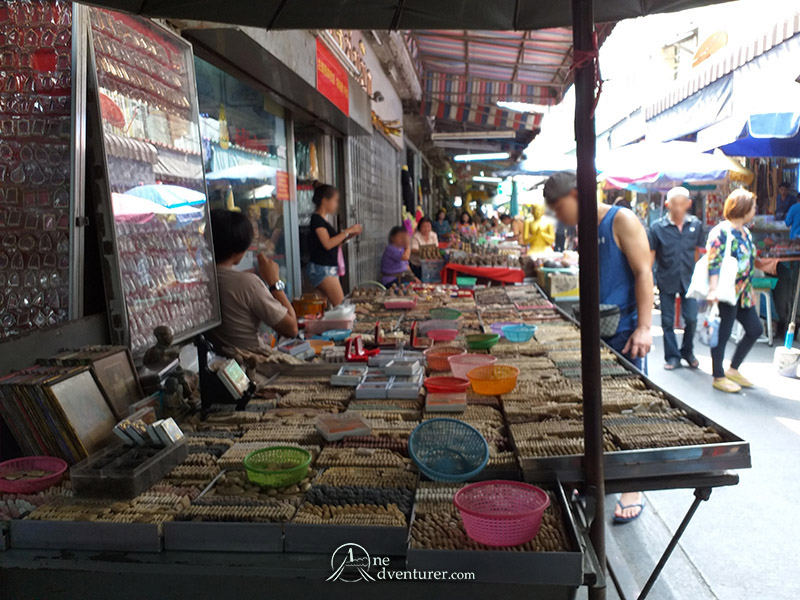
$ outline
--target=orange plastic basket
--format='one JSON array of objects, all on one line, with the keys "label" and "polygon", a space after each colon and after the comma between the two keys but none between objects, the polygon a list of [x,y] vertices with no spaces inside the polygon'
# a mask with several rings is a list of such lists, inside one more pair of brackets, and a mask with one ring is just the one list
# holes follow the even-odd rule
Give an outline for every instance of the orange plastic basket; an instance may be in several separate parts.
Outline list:
[{"label": "orange plastic basket", "polygon": [[454,346],[435,346],[424,351],[427,364],[431,371],[450,371],[450,366],[448,360],[449,356],[461,355],[466,353],[465,349]]},{"label": "orange plastic basket", "polygon": [[476,368],[469,371],[467,376],[471,383],[475,393],[485,395],[500,395],[509,393],[515,389],[520,371],[518,368],[512,366],[495,364]]}]

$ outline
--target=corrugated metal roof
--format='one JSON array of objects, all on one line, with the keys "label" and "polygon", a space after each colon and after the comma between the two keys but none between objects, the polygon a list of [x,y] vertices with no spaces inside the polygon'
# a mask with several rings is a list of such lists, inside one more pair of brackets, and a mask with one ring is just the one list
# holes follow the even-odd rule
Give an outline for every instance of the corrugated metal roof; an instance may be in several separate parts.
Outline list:
[{"label": "corrugated metal roof", "polygon": [[770,30],[766,31],[744,44],[728,49],[723,50],[713,57],[696,67],[690,78],[676,82],[670,90],[659,100],[645,107],[645,118],[648,120],[672,107],[738,68],[788,39],[800,34],[800,12],[796,12],[784,20],[776,23]]}]

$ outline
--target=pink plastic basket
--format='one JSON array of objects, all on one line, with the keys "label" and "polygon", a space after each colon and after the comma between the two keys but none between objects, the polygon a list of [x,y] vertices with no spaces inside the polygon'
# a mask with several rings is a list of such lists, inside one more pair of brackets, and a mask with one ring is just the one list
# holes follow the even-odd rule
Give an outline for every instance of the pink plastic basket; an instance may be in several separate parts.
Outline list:
[{"label": "pink plastic basket", "polygon": [[458,331],[451,329],[435,329],[427,331],[425,335],[430,339],[436,342],[450,342],[454,340],[458,335]]},{"label": "pink plastic basket", "polygon": [[[26,494],[39,492],[57,483],[65,472],[68,466],[66,462],[59,458],[43,456],[35,456],[15,459],[0,463],[0,493]],[[34,479],[26,479],[12,480],[4,479],[5,475],[21,471],[32,471],[34,470],[48,471],[47,475]]]},{"label": "pink plastic basket", "polygon": [[464,379],[468,379],[467,374],[470,370],[479,367],[492,365],[497,361],[497,357],[485,354],[479,354],[469,353],[448,357],[450,369],[455,377]]},{"label": "pink plastic basket", "polygon": [[466,533],[472,540],[486,545],[507,547],[521,545],[535,538],[539,531],[544,512],[550,504],[550,497],[543,489],[524,483],[511,481],[491,480],[468,485],[457,492],[454,497],[454,503],[460,513]]}]

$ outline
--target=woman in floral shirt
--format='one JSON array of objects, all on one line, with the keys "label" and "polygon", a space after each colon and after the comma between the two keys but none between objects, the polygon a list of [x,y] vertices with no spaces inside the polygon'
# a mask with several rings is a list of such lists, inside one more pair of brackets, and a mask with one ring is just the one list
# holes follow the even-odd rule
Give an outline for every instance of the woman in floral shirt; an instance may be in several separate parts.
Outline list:
[{"label": "woman in floral shirt", "polygon": [[[739,373],[739,367],[764,330],[754,304],[752,278],[755,261],[755,247],[750,233],[745,224],[751,222],[756,213],[756,197],[743,188],[731,193],[725,201],[723,213],[725,220],[709,233],[707,245],[709,272],[709,292],[706,301],[718,304],[720,317],[719,338],[717,346],[711,350],[713,370],[713,387],[722,391],[731,393],[740,391],[742,387],[753,387],[752,383]],[[734,305],[718,301],[717,292],[720,271],[726,247],[730,243],[730,255],[738,261],[738,267],[735,286],[737,300]],[[744,327],[745,335],[738,344],[728,370],[723,370],[723,362],[726,345],[730,337],[733,325],[737,319]]]}]

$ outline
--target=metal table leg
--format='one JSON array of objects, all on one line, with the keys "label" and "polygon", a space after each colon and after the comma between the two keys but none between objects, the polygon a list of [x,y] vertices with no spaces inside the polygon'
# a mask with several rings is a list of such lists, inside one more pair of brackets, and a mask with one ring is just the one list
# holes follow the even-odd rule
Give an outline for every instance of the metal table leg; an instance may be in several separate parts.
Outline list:
[{"label": "metal table leg", "polygon": [[707,501],[711,495],[712,488],[696,488],[694,492],[695,498],[681,523],[669,543],[656,566],[638,597],[638,600],[644,600],[648,595],[679,541],[702,501]]},{"label": "metal table leg", "polygon": [[629,570],[622,568],[614,569],[614,564],[622,557],[616,545],[612,542],[609,551],[608,567],[619,596],[623,600],[631,599],[635,597],[639,600],[644,600],[649,594],[700,505],[702,501],[707,501],[711,495],[712,487],[697,487],[694,491],[694,500],[674,534],[644,586],[640,592]]}]

